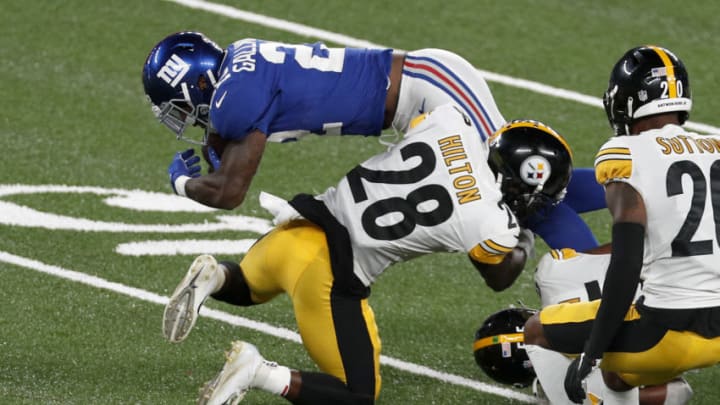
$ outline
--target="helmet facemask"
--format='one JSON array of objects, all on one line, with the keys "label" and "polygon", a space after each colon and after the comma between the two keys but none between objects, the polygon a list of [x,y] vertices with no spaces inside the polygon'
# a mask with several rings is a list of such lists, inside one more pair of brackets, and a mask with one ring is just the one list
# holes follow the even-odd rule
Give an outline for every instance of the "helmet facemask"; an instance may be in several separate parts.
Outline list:
[{"label": "helmet facemask", "polygon": [[[172,99],[166,102],[162,102],[159,107],[153,104],[151,108],[157,119],[174,133],[176,134],[176,139],[199,145],[206,145],[208,130],[210,126],[208,117],[209,105],[205,104],[194,106],[186,100],[180,99]],[[185,133],[186,129],[191,126],[198,126],[204,129],[202,138],[195,139]]]},{"label": "helmet facemask", "polygon": [[531,217],[537,214],[542,215],[544,211],[548,210],[561,202],[566,193],[566,187],[554,195],[543,192],[544,187],[544,183],[533,186],[516,177],[505,177],[499,172],[497,180],[503,195],[503,202],[506,203],[522,226],[525,226],[526,221]]},{"label": "helmet facemask", "polygon": [[[217,76],[225,54],[224,50],[201,33],[193,32],[179,32],[166,37],[152,49],[147,58],[143,70],[143,85],[147,96],[151,103],[153,113],[159,121],[173,132],[177,138],[194,144],[205,145],[208,133],[212,130],[209,119],[210,103],[217,84]],[[189,126],[197,126],[204,129],[202,137],[185,135]]]}]

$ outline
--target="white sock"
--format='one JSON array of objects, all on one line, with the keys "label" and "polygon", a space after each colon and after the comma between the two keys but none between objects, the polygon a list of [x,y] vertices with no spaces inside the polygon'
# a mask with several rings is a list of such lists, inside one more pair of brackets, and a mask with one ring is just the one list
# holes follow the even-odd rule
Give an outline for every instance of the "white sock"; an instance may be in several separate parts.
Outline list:
[{"label": "white sock", "polygon": [[288,367],[278,365],[277,363],[263,360],[258,369],[251,385],[252,386],[277,395],[285,396],[290,386],[291,372]]},{"label": "white sock", "polygon": [[638,387],[634,387],[634,388],[628,391],[615,391],[605,387],[602,398],[603,400],[603,405],[635,405],[639,404],[639,391]]},{"label": "white sock", "polygon": [[666,388],[666,398],[663,405],[686,405],[693,395],[693,390],[685,379],[680,378],[680,379],[673,380],[667,383]]},{"label": "white sock", "polygon": [[588,376],[586,379],[586,404],[597,404],[602,403],[603,396],[604,392],[607,388],[603,379],[601,370],[599,368],[595,368]]},{"label": "white sock", "polygon": [[576,405],[570,401],[565,392],[564,385],[565,374],[571,360],[560,353],[534,345],[525,344],[525,349],[532,364],[536,374],[545,393],[551,404],[556,405]]},{"label": "white sock", "polygon": [[214,273],[214,281],[210,295],[216,293],[221,289],[225,282],[227,269],[224,265],[218,263],[216,271]]}]

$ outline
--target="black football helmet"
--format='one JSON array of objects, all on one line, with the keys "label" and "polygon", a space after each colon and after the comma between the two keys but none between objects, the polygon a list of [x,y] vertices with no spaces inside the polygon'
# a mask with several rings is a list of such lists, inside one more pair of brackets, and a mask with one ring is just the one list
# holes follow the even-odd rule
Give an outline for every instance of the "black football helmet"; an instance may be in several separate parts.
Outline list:
[{"label": "black football helmet", "polygon": [[609,121],[616,135],[628,135],[630,124],[638,118],[669,112],[678,112],[681,125],[688,119],[692,105],[690,84],[687,71],[681,60],[666,48],[648,45],[634,48],[626,52],[615,65],[611,73],[608,88],[604,94],[603,102]]},{"label": "black football helmet", "polygon": [[510,208],[522,225],[535,213],[558,203],[564,198],[572,171],[572,152],[566,140],[551,128],[540,122],[531,120],[514,120],[499,129],[489,138],[489,164],[501,188],[503,200]]},{"label": "black football helmet", "polygon": [[523,331],[525,322],[536,312],[525,308],[508,308],[490,315],[476,332],[473,348],[476,362],[488,376],[499,383],[521,387],[527,387],[532,383],[536,375],[524,347]]},{"label": "black football helmet", "polygon": [[182,136],[188,126],[197,125],[205,129],[205,137],[209,126],[209,110],[210,102],[218,77],[218,72],[224,56],[224,50],[204,35],[197,32],[180,32],[168,36],[158,43],[150,52],[144,64],[142,75],[144,90],[151,103],[153,111],[158,120],[174,132],[179,139],[198,144],[205,144],[205,139],[199,141]]}]

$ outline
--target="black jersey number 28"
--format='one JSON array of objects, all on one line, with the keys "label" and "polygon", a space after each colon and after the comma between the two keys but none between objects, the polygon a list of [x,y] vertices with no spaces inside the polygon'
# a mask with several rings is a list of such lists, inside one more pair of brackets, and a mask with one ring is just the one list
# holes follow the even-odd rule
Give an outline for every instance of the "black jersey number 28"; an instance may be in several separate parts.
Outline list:
[{"label": "black jersey number 28", "polygon": [[[418,226],[434,226],[442,223],[451,217],[453,210],[452,200],[448,192],[443,186],[436,184],[424,184],[415,189],[404,198],[400,197],[392,197],[376,201],[369,205],[362,214],[361,220],[363,228],[370,237],[379,240],[396,240],[408,235]],[[358,165],[347,174],[348,183],[355,202],[359,203],[369,199],[362,180],[373,183],[396,184],[412,184],[420,182],[434,171],[436,163],[435,154],[430,146],[421,142],[405,145],[400,151],[403,162],[415,156],[420,158],[419,164],[409,169],[396,171],[376,170],[371,170]],[[377,219],[394,211],[402,214],[403,220],[391,225],[377,225]],[[431,211],[421,212],[417,209],[421,203],[434,200],[438,205]]]},{"label": "black jersey number 28", "polygon": [[[713,240],[691,240],[699,227],[706,205],[708,186],[707,180],[701,169],[694,163],[688,160],[675,162],[669,167],[666,180],[667,193],[669,197],[684,193],[681,179],[685,175],[689,175],[692,182],[692,196],[690,208],[683,224],[671,244],[672,256],[689,256],[713,254]],[[711,165],[709,176],[710,199],[713,213],[716,241],[720,241],[720,159]]]}]

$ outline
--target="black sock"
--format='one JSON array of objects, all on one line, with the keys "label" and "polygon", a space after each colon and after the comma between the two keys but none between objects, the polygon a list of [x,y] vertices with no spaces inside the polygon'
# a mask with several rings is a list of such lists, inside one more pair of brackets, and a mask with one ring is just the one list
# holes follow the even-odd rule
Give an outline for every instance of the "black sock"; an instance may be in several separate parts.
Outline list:
[{"label": "black sock", "polygon": [[306,372],[300,372],[302,379],[302,383],[298,397],[292,403],[298,405],[370,405],[374,404],[374,393],[369,394],[355,393],[351,392],[347,386],[339,379],[330,375],[322,373]]},{"label": "black sock", "polygon": [[251,299],[250,289],[245,281],[242,271],[239,265],[234,262],[224,261],[219,263],[226,268],[225,277],[225,282],[222,286],[219,291],[211,295],[214,299],[238,306],[250,306],[255,304]]}]

